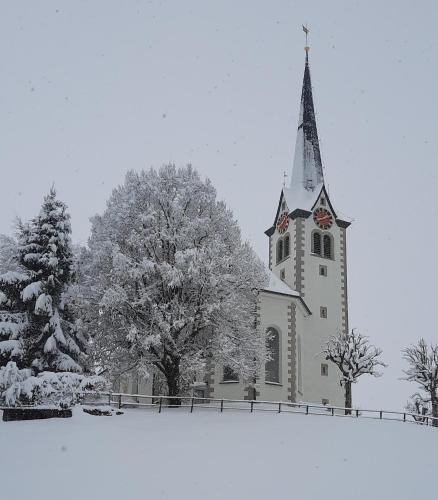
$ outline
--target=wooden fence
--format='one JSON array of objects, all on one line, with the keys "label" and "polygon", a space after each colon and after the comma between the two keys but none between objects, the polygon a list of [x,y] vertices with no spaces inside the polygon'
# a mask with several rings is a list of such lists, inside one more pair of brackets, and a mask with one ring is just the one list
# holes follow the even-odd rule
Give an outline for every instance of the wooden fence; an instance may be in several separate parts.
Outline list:
[{"label": "wooden fence", "polygon": [[258,411],[281,413],[294,413],[299,414],[354,418],[364,418],[405,422],[438,427],[438,418],[426,415],[404,412],[368,409],[350,409],[343,407],[305,403],[297,403],[280,401],[240,400],[178,396],[157,396],[110,392],[98,394],[111,405],[115,405],[119,408],[126,407],[137,407],[154,408],[160,413],[168,408],[177,409],[187,408],[192,413],[195,409],[210,410],[221,412],[228,410],[246,411],[252,413]]}]

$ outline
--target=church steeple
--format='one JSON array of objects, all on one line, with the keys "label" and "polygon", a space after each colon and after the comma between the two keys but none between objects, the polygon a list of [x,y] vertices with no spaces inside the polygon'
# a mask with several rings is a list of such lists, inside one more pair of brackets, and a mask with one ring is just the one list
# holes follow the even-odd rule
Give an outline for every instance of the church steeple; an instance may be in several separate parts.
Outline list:
[{"label": "church steeple", "polygon": [[307,191],[312,191],[323,186],[324,180],[315,115],[312,92],[308,55],[309,48],[306,45],[306,56],[303,83],[301,98],[300,111],[294,161],[290,188],[294,191],[299,191],[304,188]]}]

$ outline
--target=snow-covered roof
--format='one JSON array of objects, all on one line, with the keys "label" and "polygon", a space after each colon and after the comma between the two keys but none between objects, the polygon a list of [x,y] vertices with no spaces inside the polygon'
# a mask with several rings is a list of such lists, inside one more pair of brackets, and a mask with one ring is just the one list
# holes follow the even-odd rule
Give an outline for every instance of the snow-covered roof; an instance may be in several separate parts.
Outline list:
[{"label": "snow-covered roof", "polygon": [[271,271],[267,270],[269,277],[269,285],[263,290],[270,292],[299,297],[300,297],[300,293],[292,289],[285,283],[280,279]]},{"label": "snow-covered roof", "polygon": [[313,207],[317,201],[323,187],[322,183],[312,190],[305,189],[300,186],[292,186],[289,188],[283,187],[283,193],[289,212],[292,212],[297,209],[306,210],[311,211]]}]

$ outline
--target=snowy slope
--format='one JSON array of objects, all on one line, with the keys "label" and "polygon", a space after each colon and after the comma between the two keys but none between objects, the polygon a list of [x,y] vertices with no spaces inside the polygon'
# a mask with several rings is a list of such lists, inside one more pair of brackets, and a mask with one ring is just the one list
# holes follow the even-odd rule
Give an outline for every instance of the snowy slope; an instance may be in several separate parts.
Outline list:
[{"label": "snowy slope", "polygon": [[161,414],[148,410],[125,410],[124,416],[94,417],[76,410],[73,419],[0,423],[0,462],[1,498],[6,500],[72,500],[169,499],[190,500],[213,499],[265,500],[270,498],[349,500],[433,498],[432,483],[425,479],[437,469],[435,456],[438,443],[438,430],[397,422],[373,421],[314,416],[227,411],[221,414],[214,411],[196,409],[192,415],[185,410],[167,410]]}]

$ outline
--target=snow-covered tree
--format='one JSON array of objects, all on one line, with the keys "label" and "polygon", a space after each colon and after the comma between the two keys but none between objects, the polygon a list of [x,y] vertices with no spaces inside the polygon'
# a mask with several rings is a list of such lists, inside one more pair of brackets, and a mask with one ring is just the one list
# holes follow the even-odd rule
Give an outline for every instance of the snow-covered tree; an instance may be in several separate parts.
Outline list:
[{"label": "snow-covered tree", "polygon": [[10,237],[4,235],[0,235],[0,366],[4,365],[10,360],[20,360],[22,353],[22,336],[27,323],[26,307],[21,298],[22,291],[29,282],[29,277],[21,267],[18,261],[18,249],[16,240]]},{"label": "snow-covered tree", "polygon": [[[426,397],[423,398],[423,402],[430,402],[433,417],[438,417],[438,344],[431,343],[429,347],[424,339],[420,339],[417,344],[412,345],[403,350],[403,358],[409,363],[409,368],[404,372],[406,375],[405,380],[418,383],[421,389],[426,393]],[[433,425],[438,427],[438,421],[433,419]]]},{"label": "snow-covered tree", "polygon": [[19,271],[20,269],[17,258],[17,243],[15,239],[11,237],[6,235],[0,234],[0,275],[9,271]]},{"label": "snow-covered tree", "polygon": [[89,243],[91,264],[89,274],[88,303],[99,304],[93,310],[92,330],[97,333],[94,342],[108,368],[156,367],[166,378],[169,396],[179,395],[185,382],[205,367],[207,357],[226,365],[247,379],[251,379],[265,356],[265,336],[257,331],[254,319],[258,290],[264,286],[267,278],[263,266],[248,244],[243,242],[237,223],[223,202],[217,201],[216,192],[209,180],[203,181],[191,166],[178,169],[169,164],[156,171],[128,172],[124,184],[113,191],[103,215],[92,218],[92,233]]},{"label": "snow-covered tree", "polygon": [[43,371],[59,371],[82,372],[81,359],[85,347],[76,333],[74,325],[68,314],[68,305],[63,299],[72,279],[72,268],[73,258],[70,235],[71,233],[70,216],[67,212],[65,204],[56,198],[56,192],[52,189],[45,198],[39,214],[28,224],[20,224],[18,250],[20,263],[29,276],[29,282],[21,293],[21,297],[27,308],[29,320],[29,326],[24,336],[23,351],[23,366],[32,368],[36,373]]},{"label": "snow-covered tree", "polygon": [[69,217],[65,204],[58,200],[53,188],[45,198],[39,214],[28,223],[18,222],[18,244],[9,239],[0,248],[8,248],[7,252],[1,252],[3,269],[8,265],[14,268],[0,275],[0,364],[4,365],[10,361],[16,362],[19,368],[30,368],[33,374],[43,371],[62,371],[81,372],[84,359],[85,339],[78,335],[66,299],[72,276],[72,254],[70,236],[71,231]]},{"label": "snow-covered tree", "polygon": [[333,336],[329,339],[323,352],[328,360],[332,361],[339,369],[341,373],[341,378],[340,382],[345,388],[345,402],[346,414],[350,414],[352,406],[352,384],[357,382],[358,378],[362,375],[367,374],[377,377],[382,375],[376,368],[386,366],[379,358],[382,353],[382,350],[370,344],[367,337],[363,336],[354,329],[352,330],[346,334],[341,332]]},{"label": "snow-covered tree", "polygon": [[17,271],[8,271],[0,275],[0,366],[5,366],[10,360],[20,362],[23,355],[23,336],[25,331],[28,327],[28,319],[26,309],[21,297],[22,291],[29,281],[29,277],[25,274]]}]

